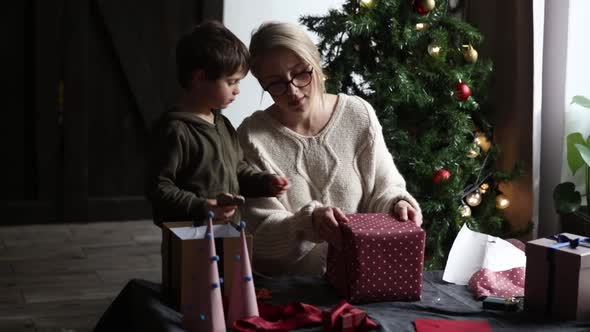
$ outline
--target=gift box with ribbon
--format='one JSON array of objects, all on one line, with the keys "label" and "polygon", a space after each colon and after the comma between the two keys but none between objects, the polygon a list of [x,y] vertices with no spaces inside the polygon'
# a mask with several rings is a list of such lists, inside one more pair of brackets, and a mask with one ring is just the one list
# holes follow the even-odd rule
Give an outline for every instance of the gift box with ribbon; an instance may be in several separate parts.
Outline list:
[{"label": "gift box with ribbon", "polygon": [[342,249],[330,246],[328,252],[326,278],[336,289],[339,295],[352,303],[361,303],[387,301],[405,301],[420,300],[422,285],[422,275],[424,258],[425,232],[413,222],[401,222],[386,214],[373,213],[375,214],[353,214],[347,216],[350,221],[340,224],[342,235]]},{"label": "gift box with ribbon", "polygon": [[542,238],[528,242],[526,246],[527,263],[526,269],[524,311],[544,316],[549,316],[559,319],[572,319],[585,320],[590,319],[590,239],[573,234],[563,233],[546,238]]}]

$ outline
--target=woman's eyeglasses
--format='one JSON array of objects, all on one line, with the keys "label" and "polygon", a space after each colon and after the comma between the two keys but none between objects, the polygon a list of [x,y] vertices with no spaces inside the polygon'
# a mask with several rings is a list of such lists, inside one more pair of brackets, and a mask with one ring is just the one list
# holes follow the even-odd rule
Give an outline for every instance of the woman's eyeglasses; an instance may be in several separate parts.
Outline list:
[{"label": "woman's eyeglasses", "polygon": [[267,91],[270,95],[274,97],[278,97],[283,95],[287,92],[289,88],[289,83],[298,88],[302,88],[307,86],[311,83],[312,79],[313,67],[311,70],[302,72],[297,74],[293,76],[291,80],[287,82],[278,82],[272,83],[265,87],[263,91]]}]

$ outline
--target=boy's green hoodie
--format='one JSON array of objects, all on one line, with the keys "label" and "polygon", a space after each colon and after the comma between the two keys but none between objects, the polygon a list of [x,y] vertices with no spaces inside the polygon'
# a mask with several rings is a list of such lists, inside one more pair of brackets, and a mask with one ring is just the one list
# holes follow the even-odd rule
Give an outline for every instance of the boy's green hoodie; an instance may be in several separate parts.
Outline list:
[{"label": "boy's green hoodie", "polygon": [[165,221],[196,221],[200,223],[206,218],[206,198],[213,199],[220,193],[241,194],[248,197],[268,196],[270,174],[256,171],[245,163],[235,130],[228,119],[222,115],[220,111],[214,111],[215,119],[213,124],[208,122],[194,114],[175,108],[164,114],[155,124],[153,130],[154,140],[152,144],[154,148],[148,172],[147,195],[152,204],[154,221],[158,226]]}]

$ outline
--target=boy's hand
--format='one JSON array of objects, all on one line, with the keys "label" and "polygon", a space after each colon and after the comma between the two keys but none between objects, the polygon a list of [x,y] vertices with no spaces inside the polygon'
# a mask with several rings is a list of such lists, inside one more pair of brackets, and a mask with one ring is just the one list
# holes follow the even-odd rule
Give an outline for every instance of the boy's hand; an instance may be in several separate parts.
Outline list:
[{"label": "boy's hand", "polygon": [[215,199],[207,199],[206,204],[206,209],[213,212],[215,216],[214,219],[219,220],[225,220],[231,218],[235,214],[237,207],[236,205],[218,205],[217,200]]},{"label": "boy's hand", "polygon": [[229,206],[233,205],[240,206],[244,204],[245,203],[245,199],[243,196],[239,195],[235,195],[228,193],[223,193],[216,196],[217,204],[219,206]]},{"label": "boy's hand", "polygon": [[270,186],[269,191],[271,196],[279,196],[285,193],[290,186],[290,184],[287,178],[285,177],[280,176],[276,175],[271,175],[269,185]]}]

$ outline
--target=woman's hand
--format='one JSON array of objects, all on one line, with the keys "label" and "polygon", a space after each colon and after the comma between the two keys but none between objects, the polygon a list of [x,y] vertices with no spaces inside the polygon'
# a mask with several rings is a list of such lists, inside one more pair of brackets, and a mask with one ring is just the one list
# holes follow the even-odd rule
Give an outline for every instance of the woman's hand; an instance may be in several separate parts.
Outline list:
[{"label": "woman's hand", "polygon": [[279,196],[285,193],[290,186],[290,184],[287,178],[285,177],[280,176],[276,175],[271,175],[269,183],[269,187],[270,195],[273,196]]},{"label": "woman's hand", "polygon": [[349,222],[345,215],[340,209],[332,207],[320,207],[315,209],[312,215],[312,222],[316,233],[324,240],[337,248],[341,248],[341,232],[339,228],[338,222]]},{"label": "woman's hand", "polygon": [[419,228],[423,222],[421,213],[412,207],[407,201],[403,200],[399,200],[393,207],[391,211],[391,215],[397,218],[402,221],[406,221],[410,220],[414,222]]}]

